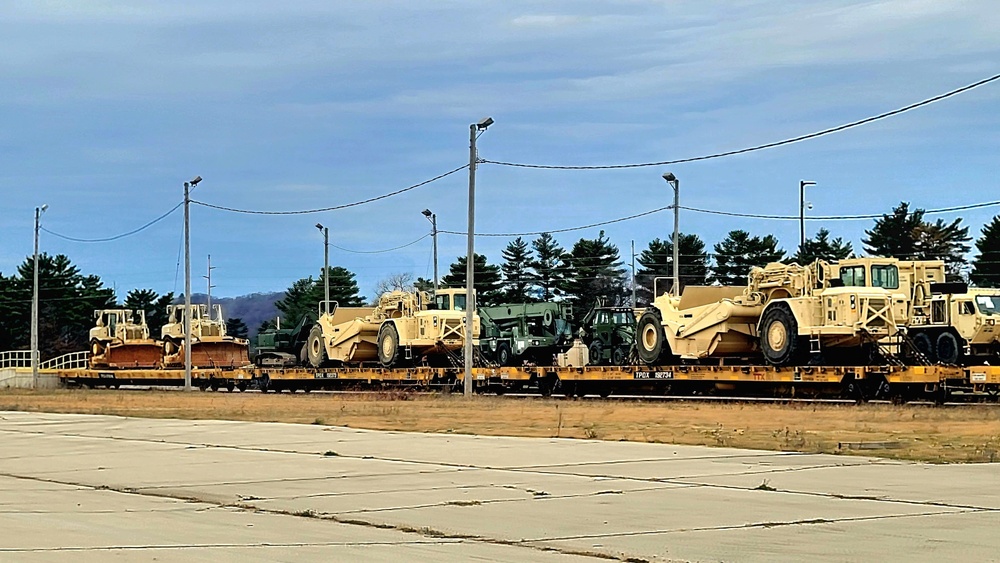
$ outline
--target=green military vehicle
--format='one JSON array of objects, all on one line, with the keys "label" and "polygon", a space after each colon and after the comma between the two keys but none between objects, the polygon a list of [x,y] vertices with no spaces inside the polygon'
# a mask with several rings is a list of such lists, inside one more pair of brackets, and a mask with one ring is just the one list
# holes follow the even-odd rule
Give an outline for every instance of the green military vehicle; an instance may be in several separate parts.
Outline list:
[{"label": "green military vehicle", "polygon": [[480,351],[486,359],[503,366],[522,365],[527,362],[539,365],[552,365],[556,354],[571,346],[573,335],[571,323],[572,309],[569,304],[548,302],[508,304],[477,309],[482,323],[479,344]]},{"label": "green military vehicle", "polygon": [[304,365],[307,359],[305,352],[305,346],[311,328],[316,321],[316,313],[310,312],[303,315],[295,326],[290,328],[281,328],[279,317],[274,326],[258,333],[255,341],[254,362],[258,367],[292,367],[298,365]]},{"label": "green military vehicle", "polygon": [[634,342],[637,317],[635,309],[628,307],[607,307],[599,305],[592,309],[584,319],[582,324],[585,344],[589,347],[589,365],[613,365],[618,366],[625,365],[630,355]]}]

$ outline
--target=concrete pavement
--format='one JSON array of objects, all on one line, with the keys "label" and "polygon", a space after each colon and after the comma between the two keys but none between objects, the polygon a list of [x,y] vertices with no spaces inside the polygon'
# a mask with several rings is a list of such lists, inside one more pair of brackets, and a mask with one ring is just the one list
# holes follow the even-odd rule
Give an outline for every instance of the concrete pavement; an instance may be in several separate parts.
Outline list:
[{"label": "concrete pavement", "polygon": [[701,561],[858,560],[875,558],[926,561],[946,559],[990,560],[1000,558],[1000,465],[927,465],[854,457],[636,443],[417,434],[307,425],[213,421],[158,420],[99,416],[0,412],[0,560],[49,561],[161,560],[170,561],[598,561],[605,559]]}]

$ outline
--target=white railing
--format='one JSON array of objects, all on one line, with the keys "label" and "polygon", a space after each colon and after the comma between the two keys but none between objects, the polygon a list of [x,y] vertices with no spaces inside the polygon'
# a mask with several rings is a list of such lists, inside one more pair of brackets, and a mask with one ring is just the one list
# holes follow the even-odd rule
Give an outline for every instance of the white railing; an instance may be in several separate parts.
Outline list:
[{"label": "white railing", "polygon": [[15,350],[11,351],[0,352],[0,369],[11,368],[31,368],[31,350]]},{"label": "white railing", "polygon": [[86,369],[89,365],[89,351],[79,351],[65,354],[40,363],[38,369],[48,370],[71,369]]}]

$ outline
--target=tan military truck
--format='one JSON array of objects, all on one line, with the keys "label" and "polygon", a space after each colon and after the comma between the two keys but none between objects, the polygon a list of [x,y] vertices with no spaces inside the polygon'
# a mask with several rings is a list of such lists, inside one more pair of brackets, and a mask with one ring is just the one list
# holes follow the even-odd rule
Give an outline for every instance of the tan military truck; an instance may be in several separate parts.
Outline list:
[{"label": "tan military truck", "polygon": [[896,317],[905,310],[905,297],[882,287],[848,285],[838,278],[830,278],[831,266],[821,261],[809,266],[775,263],[751,269],[746,287],[687,286],[681,296],[659,293],[638,321],[636,345],[640,359],[649,365],[664,364],[685,360],[703,360],[713,358],[763,356],[768,363],[779,366],[801,364],[822,353],[826,361],[846,362],[856,355],[859,362],[874,349],[877,342],[897,333]]},{"label": "tan military truck", "polygon": [[[313,367],[332,365],[357,365],[377,361],[384,367],[411,365],[418,363],[446,364],[455,352],[463,348],[465,341],[466,289],[462,288],[439,289],[433,301],[426,292],[393,291],[382,294],[375,308],[354,308],[347,310],[338,307],[336,303],[321,304],[319,319],[312,329],[307,342],[307,358]],[[480,329],[479,316],[473,315],[473,338],[478,338]]]},{"label": "tan military truck", "polygon": [[[206,304],[192,304],[186,313],[190,317],[192,366],[199,368],[221,368],[230,369],[245,366],[250,364],[248,354],[249,345],[247,340],[227,335],[226,324],[220,305],[213,305],[211,314]],[[186,312],[184,304],[167,305],[168,320],[161,330],[164,349],[164,367],[182,367],[185,361],[184,342],[184,323]]]},{"label": "tan military truck", "polygon": [[91,345],[90,366],[95,369],[156,368],[162,366],[163,348],[161,343],[151,338],[145,317],[145,311],[139,310],[137,322],[132,309],[104,309],[95,311],[95,326],[89,330],[89,340]]}]

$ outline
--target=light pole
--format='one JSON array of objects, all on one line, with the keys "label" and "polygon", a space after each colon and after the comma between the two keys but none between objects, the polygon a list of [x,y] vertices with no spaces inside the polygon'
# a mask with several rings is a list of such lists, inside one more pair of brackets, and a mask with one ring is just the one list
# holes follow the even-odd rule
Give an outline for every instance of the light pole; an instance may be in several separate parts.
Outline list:
[{"label": "light pole", "polygon": [[474,232],[475,210],[475,182],[478,159],[476,144],[478,136],[494,123],[493,117],[488,117],[470,125],[470,154],[469,177],[468,218],[467,247],[466,314],[466,324],[464,350],[464,394],[467,398],[472,396],[473,333],[473,314],[475,309],[474,284]]},{"label": "light pole", "polygon": [[30,336],[31,344],[31,355],[32,385],[37,390],[38,384],[39,346],[38,338],[39,306],[39,243],[40,221],[41,216],[48,208],[48,204],[43,204],[42,206],[35,208],[33,267],[33,292],[31,316],[31,332]]},{"label": "light pole", "polygon": [[185,281],[184,302],[185,308],[183,317],[184,321],[184,347],[185,351],[184,358],[185,363],[184,390],[191,391],[192,368],[191,347],[191,268],[190,245],[190,189],[198,185],[202,180],[201,176],[197,176],[189,182],[184,182],[184,236],[185,258]]},{"label": "light pole", "polygon": [[816,185],[816,181],[810,181],[800,180],[799,184],[800,206],[800,250],[801,250],[806,239],[805,237],[804,214],[806,205],[804,197],[804,190],[806,186]]},{"label": "light pole", "polygon": [[632,294],[631,305],[634,309],[636,306],[636,280],[635,273],[636,275],[635,264],[635,252],[634,239],[631,242],[631,259],[632,281]]},{"label": "light pole", "polygon": [[437,237],[438,233],[436,223],[436,214],[432,213],[428,208],[420,212],[431,222],[432,226],[433,254],[434,268],[433,272],[434,278],[434,290],[435,296],[438,289],[438,254]]},{"label": "light pole", "polygon": [[679,181],[674,174],[670,172],[666,172],[662,176],[665,181],[672,186],[674,193],[673,212],[674,210],[673,247],[673,276],[672,289],[675,296],[680,296],[679,267]]},{"label": "light pole", "polygon": [[330,290],[329,283],[329,262],[328,258],[329,254],[329,230],[318,222],[315,227],[322,232],[324,236],[324,268],[323,272],[324,286],[324,301],[323,310],[327,313],[329,313]]}]

